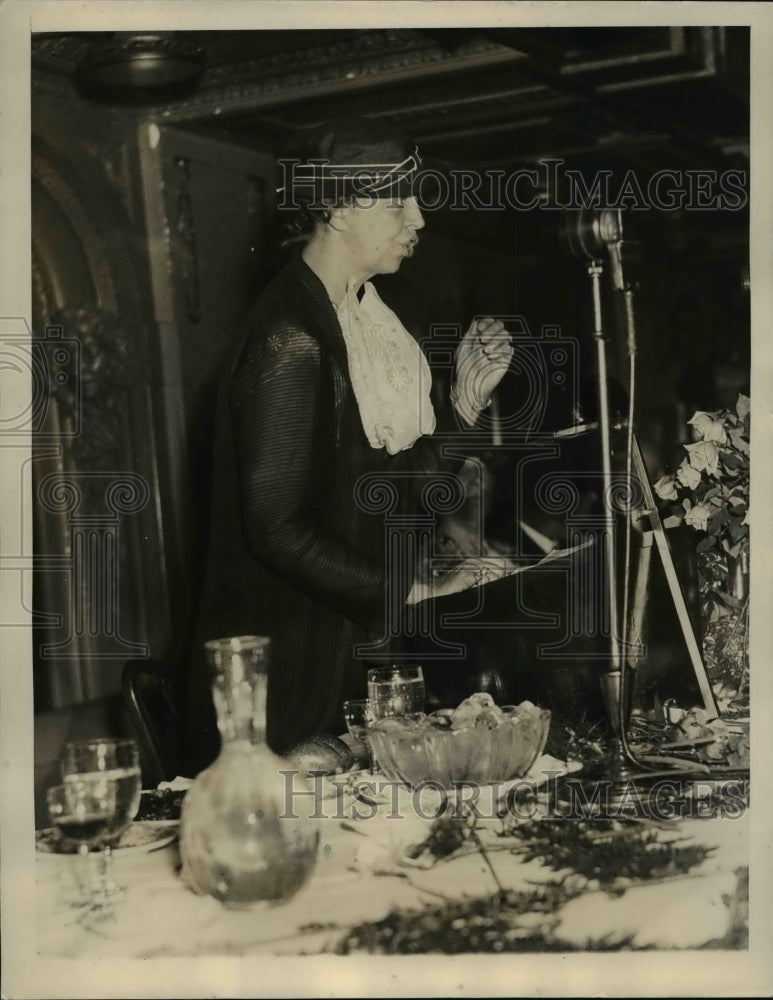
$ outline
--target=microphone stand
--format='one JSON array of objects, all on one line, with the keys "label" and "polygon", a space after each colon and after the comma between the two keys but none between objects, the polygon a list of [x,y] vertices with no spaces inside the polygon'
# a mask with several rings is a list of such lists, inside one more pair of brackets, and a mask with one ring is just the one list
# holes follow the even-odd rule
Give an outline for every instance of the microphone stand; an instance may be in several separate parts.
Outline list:
[{"label": "microphone stand", "polygon": [[594,259],[586,269],[592,283],[594,322],[593,338],[596,345],[598,412],[601,447],[604,517],[603,529],[604,561],[606,572],[606,617],[609,628],[609,668],[601,674],[602,694],[614,735],[609,746],[610,762],[615,770],[620,770],[625,761],[620,734],[622,730],[620,712],[624,710],[621,696],[623,663],[618,635],[618,593],[615,536],[615,521],[611,501],[612,468],[611,463],[611,435],[606,348],[606,339],[602,325],[601,292],[602,262]]},{"label": "microphone stand", "polygon": [[[602,694],[612,733],[607,745],[605,766],[598,772],[578,777],[581,783],[598,784],[601,779],[609,786],[612,804],[622,804],[640,779],[682,775],[695,778],[696,773],[709,773],[710,769],[701,763],[666,757],[650,758],[657,767],[635,757],[627,742],[628,700],[626,679],[629,636],[633,632],[637,644],[643,619],[652,541],[644,538],[637,573],[633,629],[628,629],[629,607],[630,548],[632,526],[633,464],[645,495],[646,508],[637,514],[649,517],[706,708],[717,710],[697,646],[637,441],[633,432],[633,414],[636,343],[632,284],[626,280],[623,263],[622,212],[606,210],[593,215],[590,228],[582,217],[576,230],[568,233],[571,252],[591,258],[587,270],[592,285],[594,331],[603,490],[603,534],[606,593],[606,615],[609,627],[607,657],[609,666],[600,676]],[[614,288],[624,296],[630,376],[625,478],[626,518],[626,546],[623,591],[622,629],[618,609],[618,579],[616,549],[616,526],[613,499],[611,426],[606,346],[607,341],[602,324],[601,283],[604,269],[600,252],[605,246],[608,252]]]},{"label": "microphone stand", "polygon": [[[596,348],[596,366],[602,478],[603,520],[603,541],[604,547],[606,618],[609,628],[606,670],[602,670],[599,680],[603,699],[612,733],[607,743],[605,764],[598,778],[611,782],[610,792],[613,803],[625,798],[634,779],[643,775],[642,767],[631,753],[627,743],[628,702],[626,679],[627,665],[625,656],[627,632],[625,625],[627,618],[628,564],[627,558],[623,583],[623,626],[621,635],[618,597],[619,593],[613,482],[610,409],[607,358],[607,338],[603,329],[601,303],[601,281],[604,270],[601,260],[593,259],[586,269],[592,283],[594,324],[593,335]],[[613,275],[617,288],[622,281],[622,264],[619,254],[611,254]],[[629,463],[625,487],[626,500],[631,497],[631,480]]]}]

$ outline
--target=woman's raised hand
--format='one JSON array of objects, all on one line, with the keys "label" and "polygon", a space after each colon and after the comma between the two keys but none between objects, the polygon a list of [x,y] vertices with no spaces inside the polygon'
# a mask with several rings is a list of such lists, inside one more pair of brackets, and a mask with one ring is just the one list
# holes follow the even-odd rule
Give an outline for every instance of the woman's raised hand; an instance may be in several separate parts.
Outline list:
[{"label": "woman's raised hand", "polygon": [[452,391],[452,399],[458,412],[470,427],[474,425],[480,412],[490,404],[491,397],[510,365],[513,354],[511,339],[501,320],[487,317],[474,320],[457,349],[455,379]]}]

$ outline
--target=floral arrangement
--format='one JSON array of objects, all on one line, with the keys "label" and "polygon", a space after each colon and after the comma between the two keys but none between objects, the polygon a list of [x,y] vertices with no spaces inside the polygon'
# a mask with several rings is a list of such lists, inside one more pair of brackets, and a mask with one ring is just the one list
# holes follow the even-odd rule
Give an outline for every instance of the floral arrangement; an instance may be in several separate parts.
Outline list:
[{"label": "floral arrangement", "polygon": [[694,428],[697,441],[683,446],[687,453],[675,473],[661,477],[653,486],[660,499],[671,502],[671,516],[663,518],[666,528],[683,522],[702,534],[696,546],[700,562],[699,587],[704,623],[703,650],[705,662],[720,711],[726,715],[744,710],[748,697],[748,594],[743,583],[748,567],[749,541],[750,431],[750,399],[740,393],[734,411],[696,412],[688,423]]},{"label": "floral arrangement", "polygon": [[696,551],[707,552],[714,549],[733,560],[748,549],[749,528],[750,436],[750,399],[739,393],[735,411],[696,412],[688,423],[695,429],[698,440],[683,446],[688,453],[674,474],[664,475],[653,486],[660,499],[674,502],[666,527],[682,521],[705,535],[697,542]]}]

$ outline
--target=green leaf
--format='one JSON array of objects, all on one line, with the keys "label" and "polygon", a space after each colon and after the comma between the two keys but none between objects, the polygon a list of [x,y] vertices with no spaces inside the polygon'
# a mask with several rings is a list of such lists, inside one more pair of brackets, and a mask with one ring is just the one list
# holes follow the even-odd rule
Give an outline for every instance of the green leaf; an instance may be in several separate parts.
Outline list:
[{"label": "green leaf", "polygon": [[741,429],[732,428],[728,431],[728,435],[731,442],[736,451],[740,452],[748,456],[750,452],[748,440],[748,435],[743,433]]},{"label": "green leaf", "polygon": [[728,607],[735,609],[739,609],[742,605],[742,601],[730,594],[720,590],[716,590],[715,592],[718,598]]},{"label": "green leaf", "polygon": [[744,460],[738,455],[732,452],[728,452],[721,455],[721,461],[726,468],[734,470],[739,469],[744,467]]},{"label": "green leaf", "polygon": [[741,550],[741,543],[740,541],[735,544],[731,544],[727,539],[723,539],[721,543],[722,549],[732,558],[736,558]]},{"label": "green leaf", "polygon": [[733,542],[737,542],[748,534],[748,526],[743,524],[738,520],[733,520],[730,524],[728,529]]},{"label": "green leaf", "polygon": [[700,553],[708,551],[715,547],[716,536],[712,534],[708,534],[699,540],[696,546],[696,552]]}]

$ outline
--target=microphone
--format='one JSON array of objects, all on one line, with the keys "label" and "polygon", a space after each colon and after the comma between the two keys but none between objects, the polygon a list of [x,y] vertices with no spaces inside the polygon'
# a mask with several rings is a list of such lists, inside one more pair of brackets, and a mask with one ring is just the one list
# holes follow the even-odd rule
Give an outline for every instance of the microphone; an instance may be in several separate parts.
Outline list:
[{"label": "microphone", "polygon": [[639,243],[623,240],[623,228],[622,209],[608,209],[598,210],[583,208],[584,209],[566,211],[560,234],[560,240],[564,247],[575,257],[596,261],[606,253],[609,258],[612,278],[615,289],[623,292],[629,287],[626,283],[624,275],[624,256],[629,263],[632,257],[637,259]]},{"label": "microphone", "polygon": [[573,256],[595,261],[604,251],[608,245],[622,239],[622,210],[605,209],[599,210],[583,208],[578,210],[570,210],[565,213],[561,233],[562,242]]}]

